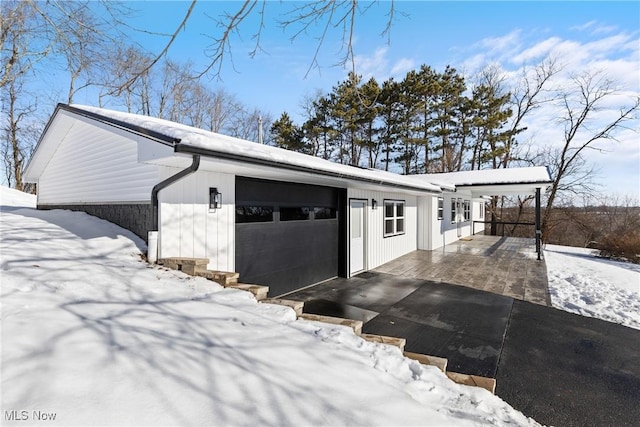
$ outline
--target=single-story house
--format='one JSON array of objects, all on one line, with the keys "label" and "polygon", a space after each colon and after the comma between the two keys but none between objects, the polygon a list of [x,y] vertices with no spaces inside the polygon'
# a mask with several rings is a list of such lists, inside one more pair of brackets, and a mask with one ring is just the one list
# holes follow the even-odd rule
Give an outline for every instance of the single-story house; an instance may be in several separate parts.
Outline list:
[{"label": "single-story house", "polygon": [[337,276],[347,277],[378,266],[417,249],[432,250],[484,229],[484,196],[506,194],[538,194],[552,182],[546,167],[473,171],[444,174],[405,176],[393,173],[338,164],[315,157],[226,136],[156,118],[85,106],[59,104],[48,123],[24,174],[26,181],[37,183],[39,209],[64,209],[81,210],[115,223],[155,242],[149,258],[188,257],[209,258],[208,270],[239,272],[242,282],[271,286],[270,294],[276,296]]}]

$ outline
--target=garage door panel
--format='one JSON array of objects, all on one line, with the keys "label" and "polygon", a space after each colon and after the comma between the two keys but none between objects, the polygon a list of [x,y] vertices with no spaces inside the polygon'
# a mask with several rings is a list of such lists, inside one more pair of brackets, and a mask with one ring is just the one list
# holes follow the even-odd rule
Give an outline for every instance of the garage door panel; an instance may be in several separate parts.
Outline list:
[{"label": "garage door panel", "polygon": [[338,275],[339,263],[339,244],[340,236],[338,219],[315,219],[311,213],[308,220],[280,221],[280,207],[325,207],[337,210],[340,196],[339,190],[325,187],[238,178],[236,184],[237,197],[236,204],[240,206],[274,206],[274,219],[269,222],[236,224],[236,269],[240,274],[240,281],[247,283],[256,283],[270,286],[270,296],[276,296]]}]

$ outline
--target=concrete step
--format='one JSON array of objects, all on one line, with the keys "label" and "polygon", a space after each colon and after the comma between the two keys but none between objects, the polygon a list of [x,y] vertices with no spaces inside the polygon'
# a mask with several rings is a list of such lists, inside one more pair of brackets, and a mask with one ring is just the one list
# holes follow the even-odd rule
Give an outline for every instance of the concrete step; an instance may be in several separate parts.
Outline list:
[{"label": "concrete step", "polygon": [[302,315],[304,305],[304,301],[299,301],[284,299],[272,298],[268,298],[261,301],[261,302],[265,303],[285,306],[293,309],[298,317]]},{"label": "concrete step", "polygon": [[250,292],[255,296],[256,300],[261,301],[267,298],[268,290],[270,289],[266,286],[251,284],[236,283],[225,286],[225,287],[228,288],[238,289]]},{"label": "concrete step", "polygon": [[205,278],[213,281],[223,286],[228,286],[232,284],[238,283],[239,273],[233,272],[229,272],[209,270],[205,270],[203,271],[196,271],[196,276]]},{"label": "concrete step", "polygon": [[360,335],[362,330],[363,322],[359,320],[347,319],[328,316],[319,315],[307,313],[304,313],[299,317],[306,320],[321,322],[338,325],[347,326],[353,329],[353,330],[356,335]]},{"label": "concrete step", "polygon": [[178,270],[190,275],[196,275],[196,272],[205,271],[206,267],[209,262],[209,258],[201,258],[179,257],[171,257],[158,260],[158,264],[160,264],[168,268]]},{"label": "concrete step", "polygon": [[367,341],[377,343],[385,344],[394,346],[400,349],[400,351],[404,351],[404,348],[406,344],[406,339],[402,338],[385,336],[372,334],[366,334],[364,333],[360,336]]},{"label": "concrete step", "polygon": [[457,383],[466,385],[479,387],[483,388],[487,390],[493,394],[495,394],[496,381],[494,378],[490,378],[473,375],[463,374],[452,372],[446,372],[447,377],[448,377],[453,381]]},{"label": "concrete step", "polygon": [[446,372],[446,369],[448,361],[446,358],[444,358],[416,353],[408,352],[403,352],[404,356],[409,358],[415,360],[424,365],[434,366],[441,370],[442,372]]}]

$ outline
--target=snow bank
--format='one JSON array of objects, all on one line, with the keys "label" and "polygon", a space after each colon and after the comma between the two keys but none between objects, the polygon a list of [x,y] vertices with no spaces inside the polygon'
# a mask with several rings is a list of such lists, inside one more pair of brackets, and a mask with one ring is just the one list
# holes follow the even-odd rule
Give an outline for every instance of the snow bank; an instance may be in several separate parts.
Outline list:
[{"label": "snow bank", "polygon": [[[256,302],[249,293],[223,288],[210,281],[151,266],[140,260],[141,243],[135,236],[107,222],[76,212],[18,209],[0,212],[2,295],[2,414],[5,425],[432,425],[537,425],[486,390],[454,384],[436,369],[405,359],[397,349],[364,341],[345,328],[298,320],[291,309]],[[45,413],[55,420],[37,421]]]},{"label": "snow bank", "polygon": [[634,264],[608,260],[596,257],[594,250],[551,245],[546,245],[544,251],[547,268],[552,305],[563,310],[628,326],[633,328],[640,329],[640,266]]},{"label": "snow bank", "polygon": [[0,191],[0,207],[24,207],[35,208],[37,199],[35,195],[29,194],[24,192],[9,188],[5,187],[1,187],[2,191]]}]

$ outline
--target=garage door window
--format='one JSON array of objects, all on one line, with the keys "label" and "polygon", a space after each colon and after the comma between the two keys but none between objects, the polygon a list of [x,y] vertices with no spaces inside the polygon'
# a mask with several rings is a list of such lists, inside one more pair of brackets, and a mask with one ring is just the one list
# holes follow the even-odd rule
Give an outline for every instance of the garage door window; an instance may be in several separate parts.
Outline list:
[{"label": "garage door window", "polygon": [[335,208],[323,207],[315,207],[314,210],[314,219],[318,220],[321,219],[333,219],[337,218],[337,211]]},{"label": "garage door window", "polygon": [[404,234],[405,230],[404,221],[404,208],[405,202],[401,201],[385,200],[384,203],[385,207],[384,218],[384,236],[387,237]]},{"label": "garage door window", "polygon": [[289,221],[308,220],[309,218],[310,208],[306,207],[280,207],[280,221]]},{"label": "garage door window", "polygon": [[274,209],[273,207],[255,206],[236,206],[236,223],[247,223],[268,222],[272,222],[274,219],[273,215]]}]

